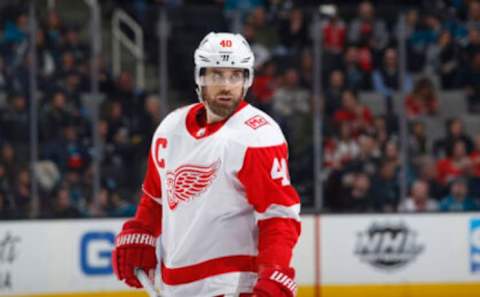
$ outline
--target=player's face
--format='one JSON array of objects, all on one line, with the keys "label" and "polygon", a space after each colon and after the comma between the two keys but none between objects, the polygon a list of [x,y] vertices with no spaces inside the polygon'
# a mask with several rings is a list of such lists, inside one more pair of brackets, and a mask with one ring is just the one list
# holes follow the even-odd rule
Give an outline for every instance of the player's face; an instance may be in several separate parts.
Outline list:
[{"label": "player's face", "polygon": [[243,69],[227,68],[207,68],[203,78],[202,97],[211,112],[220,117],[225,118],[232,114],[236,109],[242,99],[245,78]]}]

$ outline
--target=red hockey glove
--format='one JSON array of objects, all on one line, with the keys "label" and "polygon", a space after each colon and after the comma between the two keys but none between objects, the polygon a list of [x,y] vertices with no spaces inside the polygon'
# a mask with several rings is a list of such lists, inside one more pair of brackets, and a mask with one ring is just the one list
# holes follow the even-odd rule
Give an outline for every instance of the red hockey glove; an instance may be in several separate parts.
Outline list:
[{"label": "red hockey glove", "polygon": [[135,268],[140,268],[149,274],[149,270],[157,268],[157,260],[155,250],[156,242],[157,238],[145,229],[141,224],[134,220],[132,220],[125,223],[121,232],[117,237],[115,243],[115,248],[112,253],[112,263],[114,272],[119,280],[124,280],[127,285],[138,288],[142,288],[141,284],[136,277],[134,273]]},{"label": "red hockey glove", "polygon": [[254,297],[294,297],[296,294],[296,284],[294,280],[295,273],[293,268],[282,268],[270,267],[268,268],[261,268],[259,272],[258,280],[254,288]]}]

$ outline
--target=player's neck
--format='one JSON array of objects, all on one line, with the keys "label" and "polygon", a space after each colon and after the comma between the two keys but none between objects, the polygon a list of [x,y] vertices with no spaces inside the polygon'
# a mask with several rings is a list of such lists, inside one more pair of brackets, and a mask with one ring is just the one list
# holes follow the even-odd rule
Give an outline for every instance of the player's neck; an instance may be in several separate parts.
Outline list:
[{"label": "player's neck", "polygon": [[223,117],[216,114],[211,111],[210,111],[208,107],[206,107],[206,120],[207,124],[210,124],[218,122],[223,120],[227,117]]}]

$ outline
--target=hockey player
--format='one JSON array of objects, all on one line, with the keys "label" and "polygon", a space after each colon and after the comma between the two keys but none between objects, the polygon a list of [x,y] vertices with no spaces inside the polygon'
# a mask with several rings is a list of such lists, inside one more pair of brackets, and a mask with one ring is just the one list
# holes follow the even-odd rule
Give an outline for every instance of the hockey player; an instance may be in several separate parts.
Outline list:
[{"label": "hockey player", "polygon": [[[161,266],[161,291],[164,296],[186,297],[243,296],[270,297],[295,296],[294,269],[290,267],[292,252],[300,233],[299,198],[290,181],[287,163],[288,151],[285,139],[277,123],[268,115],[242,100],[253,81],[254,56],[246,40],[240,34],[222,33],[209,33],[201,42],[194,55],[197,91],[200,102],[177,110],[168,115],[158,127],[152,140],[147,169],[143,185],[143,193],[135,217],[125,223],[117,239],[112,256],[114,272],[119,279],[134,287],[142,287],[134,275],[134,268],[138,267],[151,274],[159,261]],[[159,236],[160,261],[154,254]]]}]

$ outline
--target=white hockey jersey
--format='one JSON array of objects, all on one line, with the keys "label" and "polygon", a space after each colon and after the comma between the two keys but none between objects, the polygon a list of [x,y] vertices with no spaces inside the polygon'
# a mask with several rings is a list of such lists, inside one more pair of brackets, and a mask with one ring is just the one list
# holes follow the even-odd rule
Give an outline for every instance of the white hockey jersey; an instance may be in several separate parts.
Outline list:
[{"label": "white hockey jersey", "polygon": [[270,262],[288,267],[291,256],[291,251],[300,233],[300,204],[298,195],[291,185],[287,164],[288,149],[284,136],[275,121],[262,111],[242,101],[235,113],[224,121],[211,124],[205,124],[205,107],[199,103],[176,110],[166,117],[154,133],[149,164],[143,187],[144,194],[162,205],[161,252],[162,296],[189,296],[210,297],[219,295],[252,292],[257,276],[257,265]]}]

